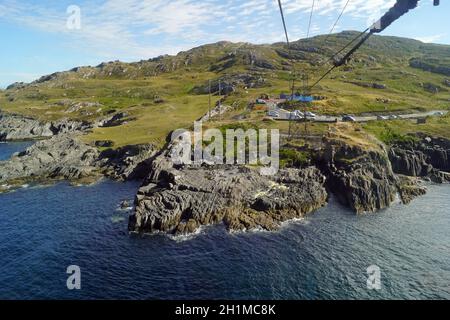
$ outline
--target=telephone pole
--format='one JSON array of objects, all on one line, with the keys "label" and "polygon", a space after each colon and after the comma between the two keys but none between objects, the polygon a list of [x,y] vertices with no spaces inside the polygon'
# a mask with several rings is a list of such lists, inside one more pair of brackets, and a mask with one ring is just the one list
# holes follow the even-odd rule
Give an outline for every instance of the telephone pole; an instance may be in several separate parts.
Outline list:
[{"label": "telephone pole", "polygon": [[291,95],[291,101],[295,100],[294,99],[295,89],[295,85],[296,75],[297,77],[295,70],[292,74],[292,80]]},{"label": "telephone pole", "polygon": [[222,119],[222,112],[221,97],[221,90],[222,92],[221,84],[221,80],[219,80],[219,94],[218,92],[219,96],[219,121],[223,120]]},{"label": "telephone pole", "polygon": [[[309,98],[309,94],[308,85],[309,79],[307,74],[304,74],[303,77],[303,96],[305,99]],[[308,122],[306,114],[307,110],[307,105],[308,107],[309,102],[305,101],[304,104],[304,111],[305,129],[305,137],[307,136],[308,132],[308,125],[307,127]]]},{"label": "telephone pole", "polygon": [[209,107],[208,111],[209,109],[208,115],[209,113],[208,121],[211,121],[211,80],[209,80]]}]

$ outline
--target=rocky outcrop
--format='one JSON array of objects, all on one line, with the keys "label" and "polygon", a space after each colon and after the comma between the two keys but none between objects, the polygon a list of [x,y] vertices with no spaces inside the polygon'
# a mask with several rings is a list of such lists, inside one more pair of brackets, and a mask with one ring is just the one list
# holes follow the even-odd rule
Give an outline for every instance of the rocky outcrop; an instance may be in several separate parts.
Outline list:
[{"label": "rocky outcrop", "polygon": [[420,86],[426,91],[431,93],[436,94],[443,91],[447,91],[446,89],[441,87],[441,86],[431,83],[421,83]]},{"label": "rocky outcrop", "polygon": [[97,149],[89,146],[80,141],[78,136],[73,134],[60,134],[49,139],[37,142],[23,152],[14,155],[10,160],[6,161],[0,162],[0,183],[14,184],[19,182],[34,180],[41,182],[45,182],[52,179],[60,179],[77,180],[93,176],[97,172],[96,162],[99,155]]},{"label": "rocky outcrop", "polygon": [[[244,73],[234,74],[224,76],[218,79],[211,82],[211,93],[223,95],[227,95],[236,91],[238,87],[257,88],[267,85],[266,80],[261,74],[261,76]],[[191,92],[195,94],[208,94],[210,89],[208,82],[203,85],[194,87]]]},{"label": "rocky outcrop", "polygon": [[232,52],[228,53],[220,58],[217,62],[210,67],[210,71],[217,72],[224,71],[236,65],[242,65],[246,66],[250,69],[267,69],[271,70],[276,69],[276,65],[271,61],[268,60],[264,53],[257,50],[241,47]]},{"label": "rocky outcrop", "polygon": [[434,182],[442,183],[450,180],[450,141],[442,138],[434,138],[422,136],[418,142],[408,141],[396,144],[391,147],[389,153],[389,158],[396,173],[408,176],[428,178]]},{"label": "rocky outcrop", "polygon": [[108,176],[118,180],[130,180],[143,179],[148,175],[150,168],[149,163],[158,150],[152,145],[131,145],[116,149],[110,149],[103,151],[100,155],[98,165],[103,168],[103,172]]},{"label": "rocky outcrop", "polygon": [[386,85],[377,83],[358,82],[356,81],[345,81],[348,83],[356,85],[362,87],[366,88],[381,89],[386,89],[387,87]]},{"label": "rocky outcrop", "polygon": [[150,174],[138,192],[135,201],[135,213],[130,217],[129,226],[129,231],[150,233],[155,232],[164,232],[172,234],[183,234],[195,232],[200,226],[209,224],[224,223],[229,230],[249,230],[259,228],[267,230],[276,230],[282,221],[302,217],[326,204],[327,194],[324,186],[325,178],[316,167],[310,167],[302,170],[298,169],[290,169],[282,170],[274,177],[261,176],[256,168],[252,168],[232,166],[219,166],[211,167],[205,166],[175,167],[170,160],[169,151],[167,150],[152,161]]},{"label": "rocky outcrop", "polygon": [[42,122],[38,120],[18,115],[0,113],[0,141],[23,140],[45,138],[51,137],[55,135],[79,131],[83,131],[91,128],[92,127],[89,123],[66,120],[62,120],[51,122]]},{"label": "rocky outcrop", "polygon": [[431,72],[448,76],[450,76],[450,67],[443,65],[438,65],[433,61],[429,61],[425,59],[413,58],[410,61],[410,67],[420,69],[422,70]]},{"label": "rocky outcrop", "polygon": [[0,182],[8,184],[19,184],[33,181],[44,182],[54,179],[61,179],[76,180],[92,178],[97,179],[100,174],[119,180],[128,180],[143,179],[148,173],[149,167],[145,162],[156,153],[156,149],[151,145],[145,145],[127,146],[113,150],[109,149],[100,153],[96,147],[112,147],[112,141],[101,141],[93,146],[88,145],[81,141],[80,137],[83,132],[96,126],[111,126],[118,125],[127,120],[128,114],[124,113],[115,113],[108,118],[102,120],[95,124],[63,120],[47,123],[19,115],[0,114],[0,140],[47,139],[39,141],[22,153],[15,155],[9,160],[1,163],[0,174]]},{"label": "rocky outcrop", "polygon": [[6,90],[12,90],[25,88],[27,84],[23,82],[16,82],[6,87]]},{"label": "rocky outcrop", "polygon": [[112,127],[119,126],[127,122],[127,121],[131,121],[134,119],[130,118],[129,119],[129,114],[126,112],[121,112],[114,114],[111,116],[98,122],[97,122],[96,126],[101,127]]},{"label": "rocky outcrop", "polygon": [[286,49],[276,49],[275,51],[280,57],[291,60],[307,60],[308,56],[304,53],[300,51],[290,51]]},{"label": "rocky outcrop", "polygon": [[395,199],[397,192],[397,179],[393,172],[387,156],[387,152],[380,145],[376,148],[370,148],[365,146],[350,144],[341,140],[328,137],[324,139],[325,147],[320,157],[324,171],[328,177],[328,187],[332,192],[336,194],[341,203],[349,207],[358,213],[369,212],[373,212],[388,207]]},{"label": "rocky outcrop", "polygon": [[404,204],[410,204],[414,199],[427,193],[427,188],[421,184],[422,182],[420,179],[401,175],[398,176],[398,191],[400,198]]}]

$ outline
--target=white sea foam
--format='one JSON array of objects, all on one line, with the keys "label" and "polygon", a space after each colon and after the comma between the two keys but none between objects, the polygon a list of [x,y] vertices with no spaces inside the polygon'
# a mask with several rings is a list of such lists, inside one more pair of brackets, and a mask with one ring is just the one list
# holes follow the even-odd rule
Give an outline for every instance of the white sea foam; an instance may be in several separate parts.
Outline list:
[{"label": "white sea foam", "polygon": [[75,187],[93,187],[99,184],[105,180],[106,179],[102,177],[90,183],[84,183],[86,184],[81,183],[71,184]]},{"label": "white sea foam", "polygon": [[[206,234],[206,228],[210,227],[208,226],[200,226],[194,233],[179,235],[172,235],[162,231],[157,231],[150,233],[144,233],[144,236],[147,237],[163,236],[169,239],[178,243],[188,241],[193,239],[202,234]],[[130,234],[134,234],[139,235],[139,232],[134,231],[130,231]]]},{"label": "white sea foam", "polygon": [[128,207],[123,207],[125,208],[120,207],[116,208],[116,211],[121,212],[128,212],[133,210],[135,208],[132,206]]},{"label": "white sea foam", "polygon": [[125,217],[121,216],[112,216],[111,219],[112,223],[119,223],[125,221]]},{"label": "white sea foam", "polygon": [[165,234],[169,237],[168,238],[178,243],[188,241],[193,239],[200,235],[205,233],[205,228],[206,230],[207,226],[201,226],[193,233],[182,235],[169,235]]},{"label": "white sea foam", "polygon": [[285,221],[281,223],[281,228],[283,228],[289,226],[293,224],[307,224],[311,223],[304,217],[300,217],[302,218],[295,218],[288,220]]}]

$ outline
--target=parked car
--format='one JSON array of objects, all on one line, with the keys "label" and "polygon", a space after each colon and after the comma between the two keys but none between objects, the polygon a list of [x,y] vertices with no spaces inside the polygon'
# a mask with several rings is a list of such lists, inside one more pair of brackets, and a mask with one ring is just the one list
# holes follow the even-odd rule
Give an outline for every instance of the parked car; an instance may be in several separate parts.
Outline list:
[{"label": "parked car", "polygon": [[399,118],[395,115],[391,115],[387,118],[390,120],[394,120]]},{"label": "parked car", "polygon": [[349,122],[356,122],[356,121],[355,117],[354,117],[350,115],[345,115],[342,117],[342,121]]},{"label": "parked car", "polygon": [[306,115],[304,113],[298,110],[295,110],[293,113],[298,116],[300,117],[304,117]]},{"label": "parked car", "polygon": [[380,116],[377,116],[377,120],[388,120],[388,117],[382,115],[378,115]]},{"label": "parked car", "polygon": [[311,118],[315,118],[316,116],[317,115],[313,113],[308,111],[308,112],[305,113],[306,117]]},{"label": "parked car", "polygon": [[268,113],[268,116],[272,117],[276,117],[276,118],[280,117],[280,115],[278,111],[274,110],[270,110]]},{"label": "parked car", "polygon": [[436,112],[433,114],[436,116],[444,116],[444,113],[440,111]]}]

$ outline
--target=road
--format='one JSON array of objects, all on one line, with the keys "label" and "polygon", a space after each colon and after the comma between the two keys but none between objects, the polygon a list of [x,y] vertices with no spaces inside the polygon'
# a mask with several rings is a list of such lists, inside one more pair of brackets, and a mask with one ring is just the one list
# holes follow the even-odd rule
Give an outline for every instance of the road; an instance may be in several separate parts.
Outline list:
[{"label": "road", "polygon": [[[413,113],[409,114],[397,115],[399,120],[414,119],[424,118],[428,116],[437,116],[437,112],[442,112],[444,115],[448,113],[448,111],[442,110],[436,110],[432,111],[419,113]],[[316,122],[331,123],[343,120],[341,116],[334,116],[318,115],[313,119],[308,117],[308,120]],[[279,117],[272,119],[283,121],[290,120],[290,112],[286,110],[282,109],[276,109],[279,113]],[[370,121],[379,120],[377,114],[372,116],[354,116],[353,118],[358,122],[366,122]],[[298,119],[298,121],[302,121],[304,119]],[[386,121],[392,119],[385,119]]]}]

